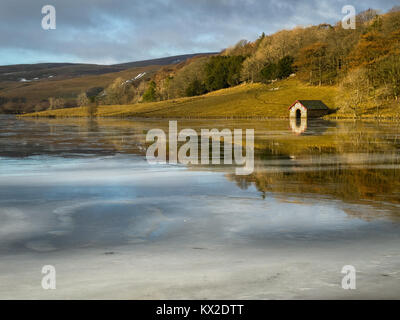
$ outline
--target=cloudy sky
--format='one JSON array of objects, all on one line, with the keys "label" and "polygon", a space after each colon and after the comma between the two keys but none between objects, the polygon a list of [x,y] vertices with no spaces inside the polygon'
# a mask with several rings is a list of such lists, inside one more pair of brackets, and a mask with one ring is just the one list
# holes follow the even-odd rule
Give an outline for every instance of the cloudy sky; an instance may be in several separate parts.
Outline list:
[{"label": "cloudy sky", "polygon": [[[317,24],[324,22],[333,23],[342,19],[341,8],[345,5],[354,5],[358,13],[370,7],[386,11],[396,5],[400,5],[400,0],[173,0],[0,0],[0,65],[26,63],[51,62],[78,62],[108,64],[140,60],[189,53],[218,51],[243,39],[254,40],[263,32],[269,34],[281,29],[302,25]],[[41,12],[43,5],[53,5],[56,10],[56,30],[43,30],[41,26],[44,15]]]}]

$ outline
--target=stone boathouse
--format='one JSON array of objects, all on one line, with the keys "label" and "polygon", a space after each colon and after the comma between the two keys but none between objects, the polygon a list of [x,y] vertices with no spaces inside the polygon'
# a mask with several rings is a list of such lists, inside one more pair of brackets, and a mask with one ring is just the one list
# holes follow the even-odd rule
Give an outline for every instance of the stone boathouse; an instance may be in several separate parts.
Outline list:
[{"label": "stone boathouse", "polygon": [[290,118],[312,118],[321,117],[328,114],[330,110],[322,101],[318,100],[298,100],[292,104],[289,108],[289,112]]}]

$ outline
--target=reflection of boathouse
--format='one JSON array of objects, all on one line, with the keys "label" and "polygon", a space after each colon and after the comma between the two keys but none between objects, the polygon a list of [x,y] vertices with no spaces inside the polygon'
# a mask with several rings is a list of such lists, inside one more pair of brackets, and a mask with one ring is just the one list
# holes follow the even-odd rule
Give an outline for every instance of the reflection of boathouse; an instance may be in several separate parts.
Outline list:
[{"label": "reflection of boathouse", "polygon": [[298,135],[302,134],[303,133],[307,130],[307,118],[303,117],[304,118],[297,118],[291,117],[290,120],[290,127],[293,132]]},{"label": "reflection of boathouse", "polygon": [[289,119],[290,128],[293,133],[297,135],[322,135],[329,128],[335,127],[336,125],[335,123],[322,119],[308,119],[304,117],[302,118],[293,118],[293,117]]},{"label": "reflection of boathouse", "polygon": [[289,107],[289,112],[290,118],[311,118],[320,117],[329,114],[329,109],[322,101],[318,100],[298,100]]}]

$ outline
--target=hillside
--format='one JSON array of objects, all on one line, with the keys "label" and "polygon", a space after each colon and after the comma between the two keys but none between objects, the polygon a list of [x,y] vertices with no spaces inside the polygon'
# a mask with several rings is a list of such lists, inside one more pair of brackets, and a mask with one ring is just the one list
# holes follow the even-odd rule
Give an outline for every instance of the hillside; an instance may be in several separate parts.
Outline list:
[{"label": "hillside", "polygon": [[49,63],[27,64],[0,66],[0,81],[19,81],[22,79],[31,80],[37,78],[42,79],[51,78],[55,79],[88,75],[99,75],[109,73],[118,72],[133,68],[151,66],[164,66],[172,64],[176,64],[199,55],[209,55],[215,53],[200,53],[196,54],[190,54],[153,59],[118,64],[110,65],[85,64],[77,63]]},{"label": "hillside", "polygon": [[[101,117],[137,117],[160,118],[279,118],[288,117],[288,108],[296,99],[322,99],[330,108],[335,109],[334,100],[336,88],[331,86],[323,86],[319,87],[309,86],[293,78],[268,85],[259,83],[251,84],[244,84],[230,88],[216,91],[200,96],[167,100],[158,102],[127,105],[99,106],[96,116]],[[86,117],[88,113],[86,107],[63,109],[27,114],[22,116],[29,117]]]},{"label": "hillside", "polygon": [[203,54],[191,54],[141,61],[112,65],[77,64],[67,63],[40,63],[42,64],[0,66],[0,113],[13,113],[30,112],[34,111],[37,105],[46,102],[49,97],[59,97],[66,100],[67,105],[73,105],[78,94],[92,88],[98,87],[105,88],[116,78],[130,79],[145,71],[147,81],[154,75],[154,73],[162,67],[181,63],[196,56],[203,55],[209,55],[214,53],[205,53]]},{"label": "hillside", "polygon": [[[299,26],[290,30],[282,30],[270,35],[262,34],[257,40],[252,42],[241,40],[234,46],[225,50],[219,55],[195,60],[181,68],[155,78],[143,98],[146,102],[175,99],[197,96],[246,83],[275,83],[292,77],[295,73],[299,88],[307,85],[316,87],[331,86],[336,88],[335,103],[339,109],[336,116],[343,118],[363,118],[367,117],[384,118],[400,118],[400,8],[396,7],[383,14],[371,9],[359,13],[356,18],[357,28],[348,30],[343,28],[340,21],[334,25],[326,24],[303,27]],[[238,107],[227,106],[227,110],[219,110],[216,115],[235,115],[252,117],[260,114],[259,110],[252,108],[245,110],[249,104],[246,96],[243,102],[234,101],[233,105]],[[286,96],[282,94],[282,99],[275,102],[268,101],[269,107],[273,108],[273,103],[286,104]],[[212,110],[201,109],[200,113],[209,116],[215,115]],[[324,95],[322,94],[315,99],[324,100]],[[192,112],[183,106],[183,112]],[[295,85],[289,93],[296,91]],[[150,114],[158,114],[153,110]],[[255,104],[260,105],[258,99]]]}]

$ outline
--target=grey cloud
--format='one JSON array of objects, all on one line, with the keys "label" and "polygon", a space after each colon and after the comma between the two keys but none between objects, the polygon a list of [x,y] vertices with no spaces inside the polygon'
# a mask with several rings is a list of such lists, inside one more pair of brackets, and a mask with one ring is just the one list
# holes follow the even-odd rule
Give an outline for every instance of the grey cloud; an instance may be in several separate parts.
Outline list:
[{"label": "grey cloud", "polygon": [[[271,33],[283,28],[292,27],[299,24],[310,24],[326,22],[333,23],[341,18],[341,7],[346,4],[352,4],[360,11],[370,7],[386,10],[397,4],[399,0],[367,0],[359,1],[337,0],[283,0],[279,1],[257,0],[125,0],[109,1],[103,0],[2,0],[0,4],[0,64],[14,62],[13,52],[25,51],[30,53],[26,58],[18,56],[19,63],[33,63],[47,58],[53,61],[64,61],[67,56],[69,61],[80,62],[108,63],[138,60],[170,55],[206,51],[219,51],[243,38],[254,40],[261,32]],[[55,5],[57,13],[57,30],[44,31],[41,27],[41,7],[47,4]]]}]

